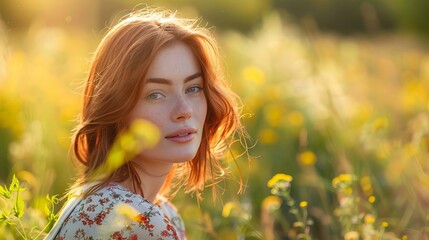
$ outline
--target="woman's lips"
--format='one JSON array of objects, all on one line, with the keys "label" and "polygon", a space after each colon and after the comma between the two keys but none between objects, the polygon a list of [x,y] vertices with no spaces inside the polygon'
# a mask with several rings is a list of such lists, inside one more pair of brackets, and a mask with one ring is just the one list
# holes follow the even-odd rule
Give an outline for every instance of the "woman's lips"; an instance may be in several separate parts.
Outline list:
[{"label": "woman's lips", "polygon": [[174,142],[181,143],[186,143],[190,141],[194,138],[197,131],[195,129],[191,128],[185,128],[187,129],[182,129],[175,132],[166,136],[165,138]]}]

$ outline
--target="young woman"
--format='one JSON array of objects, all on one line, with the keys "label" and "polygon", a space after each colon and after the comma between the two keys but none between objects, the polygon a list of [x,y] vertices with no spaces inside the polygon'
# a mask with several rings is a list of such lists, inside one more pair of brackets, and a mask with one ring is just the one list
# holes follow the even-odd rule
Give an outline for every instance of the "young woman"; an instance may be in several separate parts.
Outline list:
[{"label": "young woman", "polygon": [[[111,29],[103,39],[94,55],[86,85],[80,123],[76,130],[73,143],[75,158],[84,166],[70,193],[72,197],[63,209],[60,218],[46,239],[186,239],[184,225],[174,206],[166,200],[174,183],[175,190],[183,187],[185,191],[202,191],[209,181],[212,186],[224,172],[218,158],[228,147],[235,132],[243,130],[239,120],[238,99],[228,86],[223,74],[216,43],[212,35],[207,29],[198,27],[195,21],[177,18],[174,14],[147,10],[130,14]],[[128,130],[133,122],[141,119],[151,122],[159,129],[159,142],[152,148],[143,150],[125,160],[120,166],[100,175],[100,168],[105,165],[109,152],[120,134]]]}]

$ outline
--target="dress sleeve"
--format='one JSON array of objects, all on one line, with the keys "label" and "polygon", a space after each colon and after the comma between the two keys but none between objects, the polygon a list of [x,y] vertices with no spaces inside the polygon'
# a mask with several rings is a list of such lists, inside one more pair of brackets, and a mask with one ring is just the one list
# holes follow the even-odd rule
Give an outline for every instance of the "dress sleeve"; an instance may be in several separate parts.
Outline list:
[{"label": "dress sleeve", "polygon": [[164,198],[160,198],[160,206],[162,210],[166,216],[175,227],[180,240],[186,240],[186,232],[184,223],[177,209],[171,202]]},{"label": "dress sleeve", "polygon": [[159,207],[139,197],[128,192],[117,192],[121,189],[109,189],[93,194],[81,200],[70,215],[66,219],[55,239],[126,239],[137,240],[135,239],[156,240],[180,240],[176,228]]}]

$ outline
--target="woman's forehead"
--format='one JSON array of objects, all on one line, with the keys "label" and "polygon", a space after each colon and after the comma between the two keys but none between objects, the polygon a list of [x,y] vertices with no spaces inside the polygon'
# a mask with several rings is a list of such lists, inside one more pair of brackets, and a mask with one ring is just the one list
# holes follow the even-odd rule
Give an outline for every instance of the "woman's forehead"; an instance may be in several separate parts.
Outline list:
[{"label": "woman's forehead", "polygon": [[177,78],[184,79],[188,77],[197,73],[201,72],[201,68],[199,63],[196,58],[191,48],[184,43],[177,41],[170,44],[161,49],[157,54],[153,60],[149,68],[146,76],[146,80],[153,78],[168,79],[173,80]]}]

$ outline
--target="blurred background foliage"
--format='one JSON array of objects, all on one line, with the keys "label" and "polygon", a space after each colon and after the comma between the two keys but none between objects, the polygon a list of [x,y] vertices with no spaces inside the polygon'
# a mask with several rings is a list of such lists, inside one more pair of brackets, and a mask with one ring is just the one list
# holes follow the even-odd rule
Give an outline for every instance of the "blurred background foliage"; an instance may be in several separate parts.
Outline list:
[{"label": "blurred background foliage", "polygon": [[[214,26],[223,54],[228,76],[234,89],[243,98],[246,128],[256,145],[249,151],[251,159],[239,158],[237,167],[229,157],[226,162],[236,175],[239,169],[247,184],[245,194],[237,195],[237,181],[227,181],[220,186],[217,203],[213,205],[210,191],[199,207],[192,196],[179,195],[174,199],[185,220],[190,239],[256,239],[260,238],[293,239],[293,227],[286,227],[278,217],[272,225],[260,221],[268,215],[270,189],[265,185],[272,175],[282,172],[294,177],[290,194],[298,201],[307,201],[310,215],[314,222],[312,233],[315,239],[343,239],[344,233],[335,211],[339,203],[330,181],[340,173],[352,173],[358,178],[354,190],[361,200],[359,211],[374,214],[377,223],[390,222],[387,231],[398,237],[405,235],[410,239],[428,239],[429,175],[429,121],[428,108],[429,86],[429,23],[426,16],[429,5],[428,0],[346,0],[264,0],[230,1],[166,0],[141,2],[134,0],[53,1],[0,0],[0,186],[8,183],[14,174],[31,190],[22,197],[30,209],[43,209],[46,194],[62,194],[75,176],[74,167],[68,156],[70,136],[80,109],[82,86],[92,53],[109,26],[131,10],[145,5],[166,7],[178,11],[185,17],[201,17],[203,25]],[[291,219],[284,205],[278,210],[287,219]],[[5,236],[6,226],[0,225],[0,236]],[[233,152],[241,153],[238,144]]]}]

